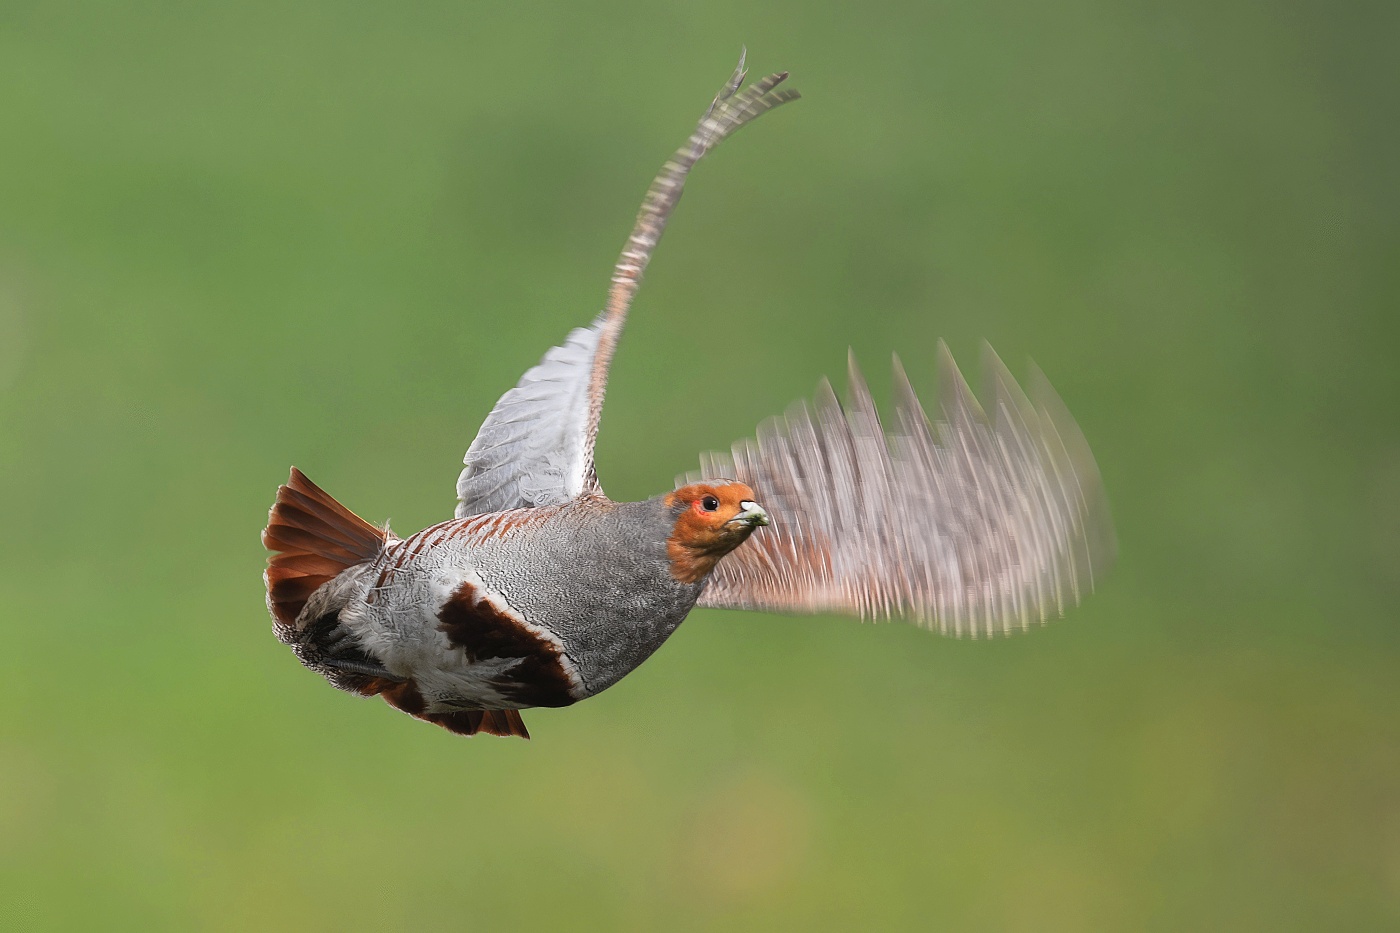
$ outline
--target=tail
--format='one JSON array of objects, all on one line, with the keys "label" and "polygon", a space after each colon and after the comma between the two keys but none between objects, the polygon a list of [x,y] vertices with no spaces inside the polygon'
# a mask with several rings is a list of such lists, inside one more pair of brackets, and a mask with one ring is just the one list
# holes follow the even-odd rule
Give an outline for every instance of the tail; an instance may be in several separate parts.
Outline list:
[{"label": "tail", "polygon": [[464,735],[473,735],[479,732],[499,736],[516,736],[527,739],[531,738],[518,710],[489,710],[487,711],[462,711],[444,714],[429,714],[422,718],[457,734]]},{"label": "tail", "polygon": [[468,736],[483,733],[501,736],[516,736],[529,739],[529,733],[518,710],[466,710],[443,713],[425,713],[426,703],[416,684],[412,681],[395,684],[384,684],[376,692],[392,706],[421,720],[436,724],[456,734]]},{"label": "tail", "polygon": [[373,559],[382,550],[388,531],[369,524],[339,503],[293,466],[287,485],[280,486],[261,540],[265,547],[275,552],[265,573],[268,608],[279,625],[293,626],[312,593],[347,568]]},{"label": "tail", "polygon": [[[307,630],[296,630],[297,621],[312,594],[346,569],[375,559],[384,547],[389,533],[364,521],[318,487],[294,467],[287,484],[280,486],[261,542],[275,553],[265,573],[268,605],[282,640],[292,645],[303,663],[327,677],[334,686],[366,696],[379,695],[398,709],[463,736],[479,733],[530,738],[518,710],[459,711],[446,713],[425,713],[426,704],[414,681],[396,679],[378,667],[375,658],[342,651],[329,660],[317,623],[333,628],[339,623],[335,615],[307,621]],[[366,666],[348,667],[346,659]]]}]

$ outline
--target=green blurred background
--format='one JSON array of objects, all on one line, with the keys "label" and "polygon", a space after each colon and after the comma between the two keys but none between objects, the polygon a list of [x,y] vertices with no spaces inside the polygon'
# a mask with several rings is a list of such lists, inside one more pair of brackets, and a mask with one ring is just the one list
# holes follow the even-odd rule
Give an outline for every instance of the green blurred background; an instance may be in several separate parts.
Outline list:
[{"label": "green blurred background", "polygon": [[[7,929],[528,929],[1380,930],[1400,928],[1400,390],[1395,363],[1400,199],[1394,4],[945,1],[887,6],[794,3],[701,5],[0,3],[0,588],[0,927]],[[757,73],[786,67],[806,98],[747,129],[699,168],[653,267],[618,356],[598,469],[614,498],[643,498],[840,369],[853,345],[883,399],[892,348],[928,392],[936,338],[945,336],[973,379],[984,336],[1020,374],[1033,354],[1078,418],[1103,468],[1122,544],[1117,571],[1072,618],[1022,638],[964,644],[906,626],[698,611],[653,660],[598,700],[528,715],[533,742],[459,738],[330,689],[273,640],[262,603],[260,530],[275,489],[293,462],[361,514],[407,532],[450,515],[461,454],[494,399],[550,346],[595,312],[645,186],[728,72],[742,42]]]}]

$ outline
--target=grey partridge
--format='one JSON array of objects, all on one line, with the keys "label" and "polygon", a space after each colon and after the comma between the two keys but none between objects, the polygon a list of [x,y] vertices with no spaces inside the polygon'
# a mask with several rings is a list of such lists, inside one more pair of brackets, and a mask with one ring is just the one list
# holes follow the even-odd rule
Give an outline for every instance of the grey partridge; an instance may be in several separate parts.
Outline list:
[{"label": "grey partridge", "polygon": [[1091,590],[1114,556],[1113,532],[1097,469],[1081,432],[1038,372],[1027,398],[989,348],[984,358],[989,412],[978,404],[940,341],[938,406],[931,422],[895,359],[895,423],[884,428],[852,358],[848,404],[843,406],[824,380],[813,403],[800,403],[724,455],[710,455],[672,491],[635,503],[607,499],[595,474],[593,453],[609,366],[633,296],[692,167],[731,132],[799,95],[783,86],[785,72],[766,77],[746,88],[743,58],[687,141],[654,179],[614,273],[605,308],[590,326],[576,329],[498,401],[465,455],[455,517],[402,539],[357,517],[296,470],[278,492],[262,542],[274,552],[264,577],[276,636],[307,666],[344,691],[383,698],[398,709],[457,733],[528,736],[520,709],[567,706],[609,688],[654,653],[695,606],[885,618],[900,617],[952,634],[1006,634],[1060,614]]}]

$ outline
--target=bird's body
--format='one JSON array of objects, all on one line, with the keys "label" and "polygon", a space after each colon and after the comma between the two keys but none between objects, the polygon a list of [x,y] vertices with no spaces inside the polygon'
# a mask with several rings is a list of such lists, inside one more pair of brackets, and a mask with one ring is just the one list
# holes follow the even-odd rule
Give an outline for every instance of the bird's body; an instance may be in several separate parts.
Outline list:
[{"label": "bird's body", "polygon": [[262,540],[274,552],[265,578],[276,635],[309,667],[343,690],[370,696],[455,732],[527,735],[519,709],[569,705],[609,688],[657,650],[696,605],[805,612],[829,611],[876,618],[900,615],[956,633],[988,633],[1025,627],[1077,601],[1112,555],[1112,533],[1093,461],[1077,429],[1046,385],[1023,395],[993,354],[986,361],[994,409],[984,413],[942,348],[939,419],[932,425],[896,365],[898,424],[887,435],[852,360],[850,406],[844,408],[824,382],[812,407],[794,408],[726,456],[711,456],[674,491],[639,502],[613,502],[602,492],[592,462],[608,367],[630,302],[691,167],[734,129],[797,95],[776,89],[786,75],[773,75],[742,91],[743,61],[691,136],[654,182],[616,269],[607,306],[591,326],[577,329],[502,397],[466,453],[456,517],[402,539],[355,516],[296,470],[277,498]]},{"label": "bird's body", "polygon": [[[336,572],[301,602],[299,590],[272,605],[278,635],[307,664],[347,691],[381,696],[402,710],[459,731],[475,732],[473,711],[566,706],[606,689],[654,653],[693,608],[703,585],[688,569],[685,523],[711,499],[720,502],[711,512],[733,528],[722,551],[741,543],[766,516],[741,484],[695,486],[689,496],[676,493],[640,502],[618,503],[601,496],[582,497],[558,505],[502,511],[449,520],[401,540],[352,516],[297,471],[271,513],[270,534],[290,557],[273,564],[271,587],[282,569],[323,560],[322,570]],[[303,540],[351,542],[368,560],[339,560],[331,547],[313,551],[291,543],[299,529]]]},{"label": "bird's body", "polygon": [[[665,551],[673,520],[656,500],[618,504],[600,496],[559,505],[456,519],[425,530],[392,547],[370,570],[363,610],[349,624],[391,671],[416,671],[435,666],[442,678],[420,685],[433,712],[439,707],[562,707],[604,690],[651,655],[690,612],[699,595],[700,583],[684,583],[671,573]],[[509,664],[511,657],[530,657],[529,663]],[[468,681],[479,686],[458,685],[459,670]]]}]

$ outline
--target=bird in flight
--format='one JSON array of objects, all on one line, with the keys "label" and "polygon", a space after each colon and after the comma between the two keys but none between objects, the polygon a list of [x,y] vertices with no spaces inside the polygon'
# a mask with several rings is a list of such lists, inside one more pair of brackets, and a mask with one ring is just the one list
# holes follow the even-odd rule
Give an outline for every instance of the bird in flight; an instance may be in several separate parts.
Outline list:
[{"label": "bird in flight", "polygon": [[884,426],[852,357],[846,405],[823,379],[813,401],[799,403],[724,454],[709,454],[673,490],[640,502],[614,502],[603,493],[593,462],[609,364],[642,276],[694,164],[741,126],[799,96],[778,72],[748,86],[743,57],[688,139],[653,180],[612,277],[605,308],[589,326],[576,329],[498,401],[465,454],[454,518],[401,538],[356,516],[295,469],[279,489],[261,540],[274,553],[264,574],[274,633],[303,663],[341,690],[372,697],[456,733],[528,736],[520,710],[570,705],[608,689],[655,652],[695,606],[906,619],[951,635],[1008,634],[1062,613],[1091,591],[1115,553],[1112,526],[1095,462],[1079,429],[1037,370],[1027,397],[989,347],[984,351],[985,409],[973,395],[940,341],[938,402],[929,418],[895,358],[895,419]]}]

